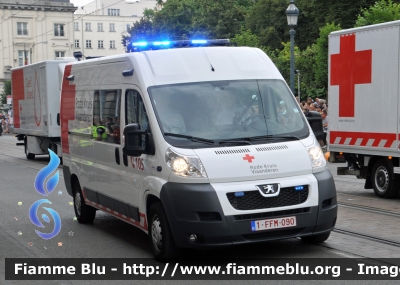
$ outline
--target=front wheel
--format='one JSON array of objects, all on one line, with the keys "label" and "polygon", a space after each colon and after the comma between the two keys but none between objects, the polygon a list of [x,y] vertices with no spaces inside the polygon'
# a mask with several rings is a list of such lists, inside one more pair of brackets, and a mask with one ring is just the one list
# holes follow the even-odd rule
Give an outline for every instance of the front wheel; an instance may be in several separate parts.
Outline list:
[{"label": "front wheel", "polygon": [[376,162],[373,168],[371,178],[374,191],[377,196],[383,198],[392,198],[396,197],[399,192],[398,184],[398,180],[394,179],[393,174],[392,168],[389,164],[385,159],[381,159]]},{"label": "front wheel", "polygon": [[321,243],[325,241],[329,238],[331,232],[329,231],[330,232],[315,235],[309,236],[307,236],[301,237],[302,240],[307,243],[316,244]]},{"label": "front wheel", "polygon": [[74,208],[76,217],[79,223],[85,224],[87,223],[91,223],[94,221],[96,213],[96,209],[90,206],[85,203],[81,188],[78,180],[77,179],[74,183]]},{"label": "front wheel", "polygon": [[179,257],[180,253],[179,249],[175,245],[172,235],[163,206],[159,201],[151,206],[149,213],[149,236],[153,254],[157,260],[176,258]]}]

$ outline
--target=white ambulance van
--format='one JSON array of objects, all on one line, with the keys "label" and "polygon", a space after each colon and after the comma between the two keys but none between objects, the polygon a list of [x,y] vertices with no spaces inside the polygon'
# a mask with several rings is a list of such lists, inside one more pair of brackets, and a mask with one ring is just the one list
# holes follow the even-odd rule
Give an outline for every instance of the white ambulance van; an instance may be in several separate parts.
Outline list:
[{"label": "white ambulance van", "polygon": [[[91,223],[95,218],[96,210],[101,210],[138,227],[149,235],[155,258],[175,258],[182,248],[200,248],[300,237],[306,242],[317,243],[325,241],[334,227],[337,216],[337,206],[335,185],[319,145],[299,106],[280,73],[267,55],[257,48],[221,46],[209,46],[213,41],[204,41],[204,46],[173,48],[174,43],[137,43],[137,52],[71,63],[65,69],[61,98],[61,123],[64,179],[69,194],[73,196],[76,216],[80,223]],[[162,44],[170,47],[156,48]]]}]

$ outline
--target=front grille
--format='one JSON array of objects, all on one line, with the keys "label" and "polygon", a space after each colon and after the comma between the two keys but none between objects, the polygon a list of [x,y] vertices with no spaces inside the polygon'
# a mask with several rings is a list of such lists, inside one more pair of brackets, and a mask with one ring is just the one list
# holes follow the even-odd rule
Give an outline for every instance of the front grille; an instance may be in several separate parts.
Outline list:
[{"label": "front grille", "polygon": [[227,193],[227,197],[229,201],[234,208],[238,210],[252,210],[279,207],[295,205],[303,203],[307,200],[308,196],[309,190],[308,186],[305,186],[303,191],[296,191],[293,187],[281,188],[279,196],[271,197],[266,197],[262,196],[258,190],[254,191],[245,191],[244,193],[245,195],[240,197],[236,197],[234,192]]},{"label": "front grille", "polygon": [[272,238],[279,237],[283,237],[294,236],[300,233],[305,229],[303,228],[296,228],[294,229],[286,229],[282,230],[268,231],[243,235],[243,238],[247,240],[256,240]]}]

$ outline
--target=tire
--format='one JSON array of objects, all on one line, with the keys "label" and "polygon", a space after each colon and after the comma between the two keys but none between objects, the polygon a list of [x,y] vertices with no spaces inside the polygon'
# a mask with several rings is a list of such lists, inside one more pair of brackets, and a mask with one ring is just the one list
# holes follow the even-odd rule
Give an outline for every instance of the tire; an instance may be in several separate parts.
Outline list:
[{"label": "tire", "polygon": [[78,180],[76,180],[73,187],[74,193],[74,209],[76,217],[79,223],[84,224],[91,223],[94,221],[96,213],[96,209],[86,204],[83,197],[80,185]]},{"label": "tire", "polygon": [[396,197],[399,192],[399,185],[398,180],[394,179],[394,176],[392,166],[384,159],[379,159],[375,164],[372,170],[372,176],[371,174],[372,184],[373,188],[376,195],[381,198],[392,198]]},{"label": "tire", "polygon": [[325,241],[329,238],[331,232],[329,231],[330,232],[314,235],[301,237],[302,240],[307,243],[313,244],[317,244],[321,243]]},{"label": "tire", "polygon": [[149,238],[152,249],[153,254],[157,260],[161,260],[174,258],[178,258],[180,254],[180,250],[176,246],[174,242],[167,218],[163,207],[161,203],[157,202],[150,207],[148,220],[149,222]]},{"label": "tire", "polygon": [[35,154],[29,153],[28,150],[27,142],[27,138],[25,136],[24,143],[24,149],[26,156],[27,159],[29,160],[33,160],[35,158]]}]

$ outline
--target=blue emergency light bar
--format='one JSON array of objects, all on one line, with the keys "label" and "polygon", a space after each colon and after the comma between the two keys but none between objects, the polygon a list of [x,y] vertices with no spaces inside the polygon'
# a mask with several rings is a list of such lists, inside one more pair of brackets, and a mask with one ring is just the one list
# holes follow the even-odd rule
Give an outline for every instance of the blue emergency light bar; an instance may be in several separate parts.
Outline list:
[{"label": "blue emergency light bar", "polygon": [[197,39],[192,40],[188,40],[166,41],[168,40],[162,41],[148,41],[150,42],[144,41],[134,42],[131,44],[134,52],[142,51],[147,50],[154,50],[170,48],[192,47],[211,46],[225,46],[230,44],[230,39],[215,39],[211,40]]},{"label": "blue emergency light bar", "polygon": [[153,45],[156,46],[168,46],[170,45],[170,41],[163,41],[161,42],[153,42]]},{"label": "blue emergency light bar", "polygon": [[295,187],[295,191],[300,191],[304,190],[304,186],[295,186],[294,189]]},{"label": "blue emergency light bar", "polygon": [[147,46],[147,42],[136,42],[132,44],[134,45],[132,46],[139,47],[143,47]]}]

